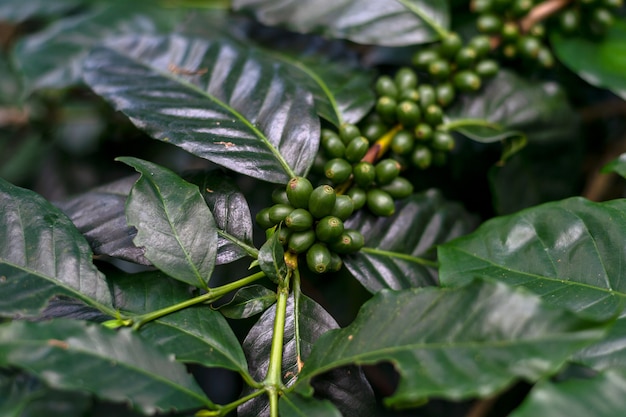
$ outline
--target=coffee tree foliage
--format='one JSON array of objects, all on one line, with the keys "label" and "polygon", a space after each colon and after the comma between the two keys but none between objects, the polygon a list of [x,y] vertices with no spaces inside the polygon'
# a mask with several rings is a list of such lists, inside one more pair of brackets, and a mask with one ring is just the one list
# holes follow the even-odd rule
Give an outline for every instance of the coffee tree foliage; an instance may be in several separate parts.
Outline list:
[{"label": "coffee tree foliage", "polygon": [[626,20],[621,2],[608,0],[274,0],[190,1],[0,0],[2,54],[0,73],[0,415],[5,416],[352,416],[621,416],[626,408],[626,208],[620,176],[626,176],[624,150],[626,82]]}]

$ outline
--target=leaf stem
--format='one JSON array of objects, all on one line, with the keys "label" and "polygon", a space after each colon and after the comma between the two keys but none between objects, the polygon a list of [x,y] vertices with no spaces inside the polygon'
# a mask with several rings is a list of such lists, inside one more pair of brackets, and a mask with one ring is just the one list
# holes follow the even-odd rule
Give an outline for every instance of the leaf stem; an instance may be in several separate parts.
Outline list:
[{"label": "leaf stem", "polygon": [[281,281],[278,288],[278,296],[276,306],[276,312],[273,330],[272,341],[268,370],[264,384],[268,393],[270,405],[270,417],[278,417],[278,397],[279,391],[283,389],[282,376],[282,361],[284,345],[284,331],[286,319],[286,313],[287,301],[289,294],[289,286],[291,273],[290,269],[285,280]]},{"label": "leaf stem", "polygon": [[475,119],[468,118],[464,119],[459,119],[446,122],[440,127],[446,130],[453,130],[469,126],[477,126],[486,127],[498,130],[500,130],[503,128],[499,124],[493,123],[485,119]]},{"label": "leaf stem", "polygon": [[247,244],[241,240],[234,236],[222,230],[218,230],[218,235],[230,241],[245,250],[247,254],[255,259],[259,258],[258,257],[259,250],[256,248]]},{"label": "leaf stem", "polygon": [[398,2],[402,4],[421,19],[437,33],[440,39],[447,37],[449,33],[446,29],[441,26],[436,22],[421,9],[419,7],[408,0],[398,0]]},{"label": "leaf stem", "polygon": [[132,326],[134,330],[138,330],[140,327],[149,322],[170,314],[177,312],[191,306],[206,302],[214,301],[233,291],[260,279],[265,276],[265,272],[258,272],[247,277],[242,278],[234,282],[218,287],[210,289],[204,294],[176,304],[169,306],[165,308],[148,313],[135,317],[132,321]]},{"label": "leaf stem", "polygon": [[296,350],[297,372],[299,373],[303,367],[303,363],[301,353],[300,333],[299,318],[300,302],[300,298],[302,294],[300,284],[300,277],[299,270],[295,268],[294,275],[293,285],[294,309],[294,321],[295,343]]},{"label": "leaf stem", "polygon": [[219,407],[219,409],[215,411],[211,410],[203,410],[195,414],[196,417],[211,417],[224,416],[234,410],[239,406],[250,400],[263,394],[267,391],[263,389],[257,390],[232,402]]},{"label": "leaf stem", "polygon": [[364,247],[360,249],[363,252],[372,254],[376,255],[392,257],[397,258],[425,266],[434,267],[438,267],[438,263],[427,259],[406,254],[398,252],[388,251],[374,248]]}]

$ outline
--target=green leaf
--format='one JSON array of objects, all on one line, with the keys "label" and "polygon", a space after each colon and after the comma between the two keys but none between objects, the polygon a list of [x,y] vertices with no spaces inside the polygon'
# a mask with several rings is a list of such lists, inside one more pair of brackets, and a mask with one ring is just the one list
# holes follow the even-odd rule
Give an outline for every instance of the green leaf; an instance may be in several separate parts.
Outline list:
[{"label": "green leaf", "polygon": [[396,213],[390,217],[378,217],[364,210],[360,211],[346,222],[346,227],[359,230],[364,236],[366,247],[354,255],[344,257],[344,264],[357,280],[371,293],[375,293],[384,288],[393,289],[403,289],[433,285],[437,282],[435,266],[435,246],[469,232],[473,229],[475,221],[460,205],[446,201],[437,190],[432,189],[423,193],[412,195],[396,204]]},{"label": "green leaf", "polygon": [[122,329],[117,332],[98,325],[93,325],[71,320],[53,320],[53,321],[34,323],[17,321],[0,326],[0,364],[25,368],[39,377],[50,387],[59,389],[88,391],[100,398],[120,402],[129,402],[148,414],[159,411],[182,410],[199,407],[215,408],[182,364],[177,363],[129,329]]},{"label": "green leaf", "polygon": [[259,268],[265,273],[268,278],[277,283],[282,282],[286,279],[288,273],[288,269],[284,259],[284,250],[282,245],[278,240],[278,233],[274,233],[263,245],[260,250],[258,256]]},{"label": "green leaf", "polygon": [[522,211],[516,214],[494,218],[484,223],[475,232],[439,247],[440,280],[443,285],[461,285],[477,277],[501,281],[514,286],[522,286],[542,296],[545,302],[598,317],[614,316],[623,309],[626,296],[626,282],[622,278],[626,272],[626,250],[623,243],[626,232],[626,200],[622,199],[604,203],[596,203],[580,198],[571,198],[564,201],[549,203]]},{"label": "green leaf", "polygon": [[619,175],[624,178],[626,178],[626,153],[622,153],[618,158],[611,161],[604,166],[601,170],[602,173],[609,173],[613,172]]},{"label": "green leaf", "polygon": [[476,396],[487,397],[505,388],[520,378],[530,381],[535,381],[556,372],[573,352],[603,336],[602,325],[547,305],[536,296],[504,285],[478,281],[464,287],[451,289],[432,287],[399,291],[382,290],[363,306],[354,322],[344,329],[330,331],[317,341],[302,371],[299,385],[314,376],[339,366],[354,363],[361,365],[390,361],[400,374],[400,383],[394,395],[386,399],[386,404],[395,407],[416,406],[432,396],[457,400]]},{"label": "green leaf", "polygon": [[154,265],[174,278],[192,285],[207,289],[209,280],[215,265],[217,249],[217,229],[212,215],[196,185],[190,184],[171,171],[150,162],[130,157],[121,157],[116,159],[136,169],[141,175],[129,195],[126,207],[128,224],[137,228],[138,232],[134,240],[135,245],[146,248],[144,254]]},{"label": "green leaf", "polygon": [[626,317],[621,316],[609,330],[606,336],[599,341],[583,349],[575,355],[574,360],[585,365],[597,370],[620,370],[620,372],[626,372]]},{"label": "green leaf", "polygon": [[[241,346],[232,330],[222,315],[207,305],[200,305],[173,313],[143,325],[140,329],[141,336],[151,344],[174,356],[178,361],[200,364],[209,367],[219,367],[234,370],[243,374],[247,372],[247,363]],[[178,281],[168,278],[159,272],[148,272],[140,274],[108,276],[116,295],[116,308],[123,312],[139,315],[155,311],[186,301],[190,298],[188,286]]]},{"label": "green leaf", "polygon": [[306,172],[312,163],[319,145],[319,120],[315,112],[312,95],[288,77],[280,66],[255,50],[246,49],[229,41],[212,41],[172,35],[168,37],[155,37],[141,36],[118,38],[108,47],[95,48],[85,63],[85,80],[97,94],[101,95],[129,117],[135,124],[157,139],[176,145],[191,153],[241,173],[271,182],[286,183],[290,177]]},{"label": "green leaf", "polygon": [[283,1],[278,4],[272,0],[233,0],[233,7],[237,10],[252,12],[259,21],[270,26],[278,25],[285,26],[291,30],[304,33],[320,33],[329,37],[347,39],[357,43],[390,46],[399,46],[426,43],[439,39],[449,25],[450,16],[448,2],[428,0],[378,0],[375,6],[368,0],[340,0],[306,1],[291,0]]},{"label": "green leaf", "polygon": [[[282,365],[284,385],[290,386],[296,381],[299,368],[298,360],[306,361],[316,340],[328,330],[338,328],[337,324],[327,311],[313,300],[301,294],[296,312],[293,294],[288,299],[286,321],[284,335],[284,349]],[[333,401],[344,417],[370,417],[376,409],[372,390],[362,371],[355,367],[346,367],[334,370],[313,383],[321,397]],[[255,380],[262,380],[268,367],[271,347],[273,326],[276,309],[274,306],[264,312],[258,321],[250,330],[243,344]],[[238,407],[238,416],[247,417],[267,415],[270,407],[266,397],[257,397]],[[297,357],[295,316],[298,320],[300,352],[300,358]],[[289,398],[300,403],[292,393]]]},{"label": "green leaf", "polygon": [[0,414],[4,417],[40,417],[44,415],[48,417],[82,417],[88,414],[92,400],[85,392],[75,391],[63,391],[49,388],[35,378],[25,373],[0,369]]},{"label": "green leaf", "polygon": [[214,170],[209,172],[198,173],[185,177],[186,180],[199,186],[200,191],[212,213],[218,228],[218,235],[217,264],[229,263],[248,255],[256,257],[258,251],[254,246],[252,239],[252,233],[253,225],[249,207],[245,197],[238,187],[234,178],[221,171]]},{"label": "green leaf", "polygon": [[69,219],[60,211],[34,192],[14,186],[0,178],[0,263],[0,316],[27,317],[36,316],[45,306],[52,296],[62,294],[80,299],[108,314],[115,313],[111,308],[111,295],[104,277],[92,263],[92,253],[88,244]]},{"label": "green leaf", "polygon": [[614,417],[623,415],[626,404],[626,377],[625,373],[607,372],[588,379],[578,379],[557,383],[549,381],[542,381],[533,388],[528,398],[515,410],[511,413],[509,417],[535,417],[539,416],[562,417]]},{"label": "green leaf", "polygon": [[[176,10],[157,7],[150,1],[136,1],[130,2],[117,1],[113,2],[100,2],[84,13],[71,16],[58,20],[42,31],[22,38],[17,44],[14,51],[15,60],[25,80],[26,91],[30,92],[43,88],[57,89],[80,83],[82,75],[82,62],[92,48],[107,39],[113,39],[123,33],[153,33],[173,28],[181,15]],[[44,8],[50,8],[49,1]],[[33,2],[22,2],[27,5]]]},{"label": "green leaf", "polygon": [[239,289],[230,302],[219,307],[219,310],[226,318],[237,319],[249,318],[264,311],[276,302],[277,297],[276,292],[270,290],[260,285],[253,285]]},{"label": "green leaf", "polygon": [[55,203],[71,220],[90,245],[95,255],[101,256],[105,258],[112,257],[144,265],[151,265],[150,261],[144,257],[144,248],[139,248],[132,243],[137,234],[137,230],[127,224],[125,213],[125,204],[131,189],[138,179],[138,175],[133,175],[93,189],[64,201]]},{"label": "green leaf", "polygon": [[550,39],[554,52],[559,60],[566,66],[591,85],[606,88],[626,100],[626,20],[622,17],[613,23],[601,41],[595,41],[583,36],[565,36],[557,31],[552,31]]},{"label": "green leaf", "polygon": [[279,412],[282,417],[341,417],[342,415],[329,400],[319,400],[312,398],[307,398],[297,394],[298,393],[287,393],[280,397],[279,406]]},{"label": "green leaf", "polygon": [[19,23],[34,18],[51,17],[65,13],[88,2],[85,0],[57,0],[53,3],[47,0],[30,0],[26,2],[16,2],[13,0],[0,0],[0,15],[5,22]]}]

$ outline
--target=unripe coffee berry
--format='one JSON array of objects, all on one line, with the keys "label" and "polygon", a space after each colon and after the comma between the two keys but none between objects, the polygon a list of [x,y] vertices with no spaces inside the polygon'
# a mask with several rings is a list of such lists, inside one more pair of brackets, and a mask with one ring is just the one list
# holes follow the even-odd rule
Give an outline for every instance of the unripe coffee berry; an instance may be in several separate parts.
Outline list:
[{"label": "unripe coffee berry", "polygon": [[287,246],[290,251],[296,253],[303,253],[308,249],[315,243],[316,239],[316,235],[313,229],[309,229],[309,230],[291,233],[291,234],[288,240]]},{"label": "unripe coffee berry", "polygon": [[345,159],[350,162],[357,162],[361,160],[366,154],[369,148],[369,142],[364,136],[360,136],[351,140],[346,148]]},{"label": "unripe coffee berry", "polygon": [[311,214],[308,210],[301,208],[297,208],[290,213],[284,220],[286,226],[291,229],[295,231],[303,231],[311,228],[313,224],[313,218]]},{"label": "unripe coffee berry", "polygon": [[277,224],[283,221],[294,209],[294,207],[284,204],[276,204],[271,206],[269,210],[269,217],[272,223]]},{"label": "unripe coffee berry", "polygon": [[323,244],[319,243],[315,243],[307,250],[306,257],[307,266],[312,272],[320,274],[326,272],[329,268],[330,263],[331,265],[331,256],[330,252],[327,247]]},{"label": "unripe coffee berry", "polygon": [[331,213],[336,201],[336,194],[334,189],[328,185],[321,185],[313,190],[310,196],[308,204],[308,209],[314,217],[319,219],[328,215]]},{"label": "unripe coffee berry", "polygon": [[419,106],[415,102],[411,101],[401,101],[396,108],[396,116],[399,123],[406,127],[411,127],[416,125],[420,121],[421,115],[421,111]]},{"label": "unripe coffee berry", "polygon": [[370,163],[365,161],[361,161],[353,167],[353,174],[355,183],[359,186],[363,188],[368,188],[374,181],[376,177],[375,167]]},{"label": "unripe coffee berry", "polygon": [[360,131],[358,127],[354,124],[344,123],[339,128],[339,136],[346,146],[352,139],[360,136]]},{"label": "unripe coffee berry", "polygon": [[346,160],[342,158],[335,158],[330,160],[325,164],[324,169],[325,176],[329,179],[335,184],[341,183],[349,179],[349,178],[352,173],[352,165]]},{"label": "unripe coffee berry", "polygon": [[354,210],[359,210],[365,205],[366,201],[366,191],[360,187],[354,186],[348,190],[348,196],[352,199],[354,206]]},{"label": "unripe coffee berry", "polygon": [[397,154],[400,155],[408,154],[413,148],[414,142],[414,138],[413,134],[409,131],[405,130],[400,130],[395,134],[393,138],[390,146],[392,151]]},{"label": "unripe coffee berry", "polygon": [[[410,68],[406,67],[402,67],[396,72],[394,80],[396,85],[397,89],[401,92],[408,89],[412,89],[417,86],[418,78],[415,72]],[[385,94],[378,94],[381,95],[387,95]]]},{"label": "unripe coffee berry", "polygon": [[383,159],[377,163],[375,167],[376,177],[376,181],[378,185],[382,185],[390,183],[394,179],[400,174],[400,164],[396,160],[392,159]]},{"label": "unripe coffee berry", "polygon": [[310,196],[313,190],[313,187],[311,183],[307,178],[303,177],[294,177],[287,183],[285,191],[289,202],[293,207],[298,208],[307,208],[308,206]]},{"label": "unripe coffee berry", "polygon": [[391,197],[395,199],[399,199],[407,197],[413,193],[414,188],[410,181],[403,177],[399,176],[395,178],[388,184],[381,186],[380,189],[388,193]]},{"label": "unripe coffee berry", "polygon": [[386,217],[393,215],[395,211],[395,206],[393,198],[386,192],[382,190],[377,188],[372,188],[367,193],[367,206],[370,211],[377,216]]},{"label": "unripe coffee berry", "polygon": [[333,216],[327,216],[321,219],[320,219],[316,226],[315,231],[318,240],[324,242],[328,242],[337,238],[343,233],[344,229],[343,221],[337,217]]},{"label": "unripe coffee berry", "polygon": [[350,217],[354,211],[354,203],[352,199],[349,195],[337,195],[335,205],[332,211],[331,210],[331,215],[336,217],[344,221]]}]

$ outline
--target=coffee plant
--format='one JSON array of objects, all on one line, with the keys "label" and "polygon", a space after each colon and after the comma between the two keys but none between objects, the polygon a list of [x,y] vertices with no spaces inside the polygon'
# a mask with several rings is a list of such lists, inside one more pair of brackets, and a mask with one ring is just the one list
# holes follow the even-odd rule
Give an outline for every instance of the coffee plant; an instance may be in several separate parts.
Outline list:
[{"label": "coffee plant", "polygon": [[284,416],[501,416],[522,417],[623,416],[626,409],[626,221],[626,145],[626,14],[621,0],[135,0],[0,0],[0,399],[0,416]]}]

